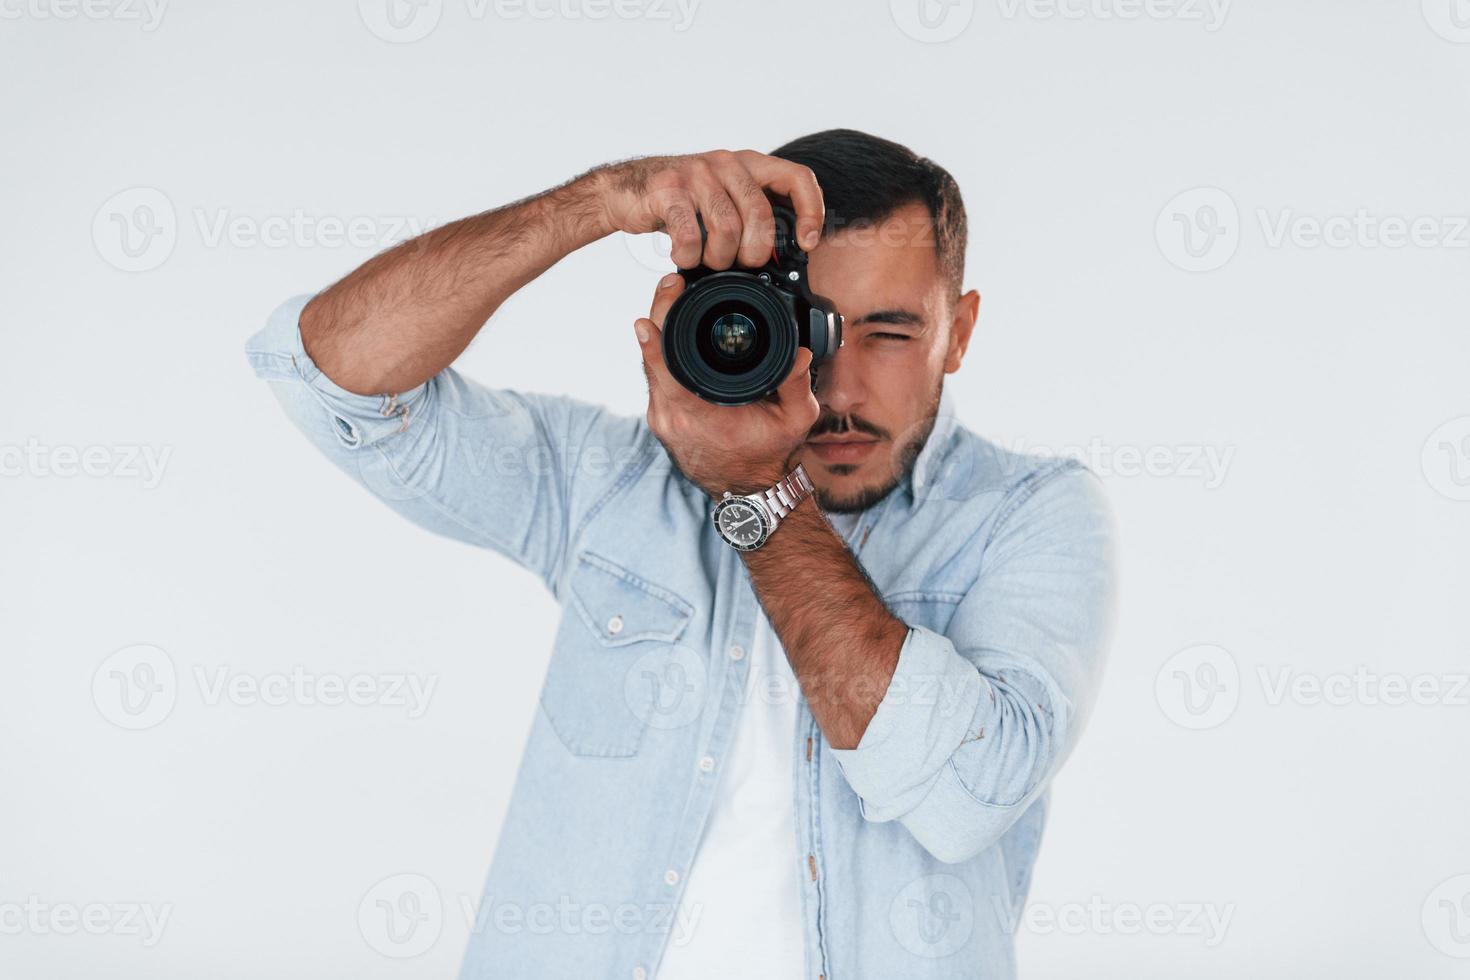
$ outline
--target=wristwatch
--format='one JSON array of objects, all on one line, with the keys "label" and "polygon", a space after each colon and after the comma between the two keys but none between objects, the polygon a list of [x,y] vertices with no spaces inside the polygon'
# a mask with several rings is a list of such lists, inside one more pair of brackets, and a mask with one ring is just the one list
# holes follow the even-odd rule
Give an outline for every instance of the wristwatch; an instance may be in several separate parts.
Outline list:
[{"label": "wristwatch", "polygon": [[764,545],[783,518],[815,490],[803,466],[799,463],[791,473],[771,487],[757,494],[735,495],[727,490],[712,511],[712,519],[721,538],[740,551],[753,551]]}]

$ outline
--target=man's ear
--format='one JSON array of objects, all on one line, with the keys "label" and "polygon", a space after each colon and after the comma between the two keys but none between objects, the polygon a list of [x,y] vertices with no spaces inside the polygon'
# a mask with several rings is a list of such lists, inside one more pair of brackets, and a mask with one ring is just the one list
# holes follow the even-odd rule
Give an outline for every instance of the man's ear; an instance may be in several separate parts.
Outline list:
[{"label": "man's ear", "polygon": [[977,291],[970,290],[959,297],[954,305],[953,318],[950,327],[949,344],[944,367],[945,373],[954,373],[959,369],[977,322],[981,298]]}]

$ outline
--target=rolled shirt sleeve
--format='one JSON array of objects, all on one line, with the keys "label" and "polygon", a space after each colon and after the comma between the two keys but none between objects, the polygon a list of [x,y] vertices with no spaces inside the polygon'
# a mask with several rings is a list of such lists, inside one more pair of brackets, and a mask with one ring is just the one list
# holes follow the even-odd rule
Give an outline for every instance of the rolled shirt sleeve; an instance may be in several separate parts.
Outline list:
[{"label": "rolled shirt sleeve", "polygon": [[832,752],[869,821],[899,820],[937,859],[951,863],[968,859],[995,843],[1046,787],[1075,744],[1096,693],[1111,636],[1115,602],[1115,525],[1098,478],[1075,462],[1061,460],[1030,475],[1011,490],[984,541],[980,576],[958,605],[944,634],[911,624],[886,692],[857,747]]},{"label": "rolled shirt sleeve", "polygon": [[312,297],[304,294],[282,303],[246,345],[246,355],[257,376],[267,382],[290,420],[338,467],[397,512],[431,531],[499,552],[539,575],[558,598],[568,545],[595,504],[629,468],[650,457],[654,443],[642,418],[614,414],[604,408],[569,396],[486,388],[449,368],[407,392],[361,395],[342,389],[318,367],[304,349],[299,330],[300,314]]}]

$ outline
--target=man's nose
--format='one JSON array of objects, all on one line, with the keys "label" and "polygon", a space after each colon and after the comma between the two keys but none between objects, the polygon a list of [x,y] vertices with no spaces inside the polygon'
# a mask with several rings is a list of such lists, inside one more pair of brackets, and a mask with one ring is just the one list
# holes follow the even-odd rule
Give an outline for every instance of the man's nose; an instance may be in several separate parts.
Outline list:
[{"label": "man's nose", "polygon": [[834,414],[843,415],[853,411],[862,405],[866,395],[866,387],[862,377],[860,358],[851,338],[845,338],[846,343],[837,349],[834,355],[818,363],[818,382],[815,394],[820,405]]}]

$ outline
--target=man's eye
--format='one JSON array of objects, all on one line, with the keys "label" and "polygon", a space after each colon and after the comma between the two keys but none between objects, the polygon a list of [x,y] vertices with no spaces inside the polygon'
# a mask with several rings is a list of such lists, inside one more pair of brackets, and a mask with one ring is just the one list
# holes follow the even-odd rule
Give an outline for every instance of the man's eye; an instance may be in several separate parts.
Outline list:
[{"label": "man's eye", "polygon": [[884,333],[876,333],[871,336],[902,340],[907,340],[912,339],[907,335],[903,335],[892,333],[882,332]]}]

